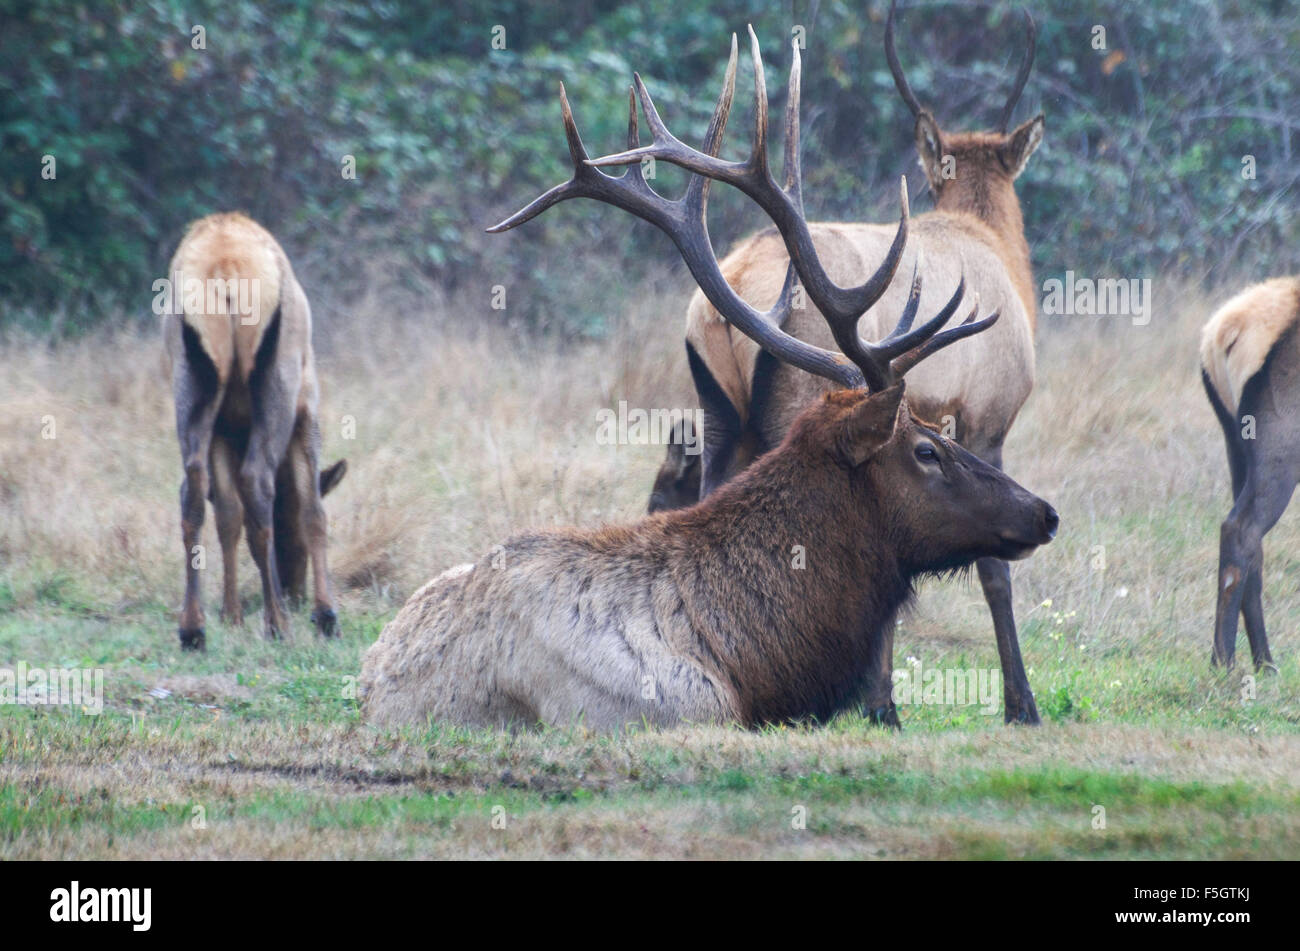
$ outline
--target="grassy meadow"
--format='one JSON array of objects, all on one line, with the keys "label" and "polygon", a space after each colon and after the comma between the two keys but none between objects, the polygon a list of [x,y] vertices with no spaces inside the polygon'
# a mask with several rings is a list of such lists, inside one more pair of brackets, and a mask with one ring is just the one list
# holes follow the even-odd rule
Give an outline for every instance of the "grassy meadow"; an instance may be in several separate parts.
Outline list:
[{"label": "grassy meadow", "polygon": [[[633,519],[642,511],[662,449],[596,444],[596,410],[617,405],[685,407],[694,402],[679,337],[689,278],[677,273],[652,280],[605,340],[559,345],[502,325],[481,301],[442,301],[400,318],[379,306],[341,315],[315,299],[325,462],[347,456],[349,475],[326,501],[343,636],[329,643],[314,638],[304,609],[284,643],[260,639],[260,587],[246,549],[240,558],[248,626],[228,628],[217,619],[220,558],[208,511],[207,654],[181,654],[174,629],[184,578],[177,495],[181,472],[159,338],[151,328],[104,330],[58,345],[14,332],[0,339],[0,665],[103,668],[105,709],[98,717],[59,708],[0,706],[0,858],[437,857],[1298,858],[1300,847],[1300,519],[1291,511],[1265,540],[1265,606],[1278,672],[1250,681],[1209,667],[1219,523],[1230,506],[1225,450],[1196,373],[1197,331],[1217,301],[1178,284],[1157,282],[1151,324],[1137,328],[1127,318],[1041,317],[1038,383],[1007,444],[1007,471],[1058,508],[1064,521],[1057,541],[1012,568],[1022,646],[1044,725],[1013,729],[974,706],[902,706],[902,732],[873,730],[848,713],[827,726],[744,731],[720,726],[602,736],[576,728],[507,735],[446,727],[380,732],[360,722],[350,689],[363,651],[417,585],[522,528]],[[997,668],[991,622],[975,578],[927,583],[898,628],[896,665]]]}]

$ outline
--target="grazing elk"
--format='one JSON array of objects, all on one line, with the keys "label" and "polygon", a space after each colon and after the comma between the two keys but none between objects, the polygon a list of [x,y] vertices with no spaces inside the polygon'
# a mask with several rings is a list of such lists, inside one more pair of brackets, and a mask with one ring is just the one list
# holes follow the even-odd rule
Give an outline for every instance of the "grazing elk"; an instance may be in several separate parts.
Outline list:
[{"label": "grazing elk", "polygon": [[674,424],[665,460],[657,474],[647,508],[648,514],[685,507],[698,501],[700,497],[700,453],[689,451],[698,445],[699,436],[691,416],[685,416]]},{"label": "grazing elk", "polygon": [[1300,277],[1275,278],[1249,287],[1221,305],[1205,326],[1201,342],[1202,379],[1210,402],[1225,434],[1234,504],[1221,529],[1216,617],[1212,661],[1230,668],[1234,662],[1239,613],[1243,616],[1255,668],[1272,667],[1262,608],[1262,539],[1285,511],[1300,477],[1300,335]]},{"label": "grazing elk", "polygon": [[[899,65],[894,46],[894,7],[891,3],[885,37],[886,54],[898,89],[916,118],[916,145],[936,202],[936,211],[918,216],[911,227],[905,267],[922,258],[926,287],[947,293],[963,274],[984,303],[1001,311],[999,325],[966,346],[948,351],[916,371],[908,392],[911,403],[925,418],[942,421],[947,433],[984,460],[1000,469],[1005,438],[1034,383],[1035,294],[1021,211],[1013,183],[1042,139],[1044,122],[1041,114],[1009,133],[1005,131],[1032,69],[1036,32],[1028,15],[1028,46],[996,132],[942,132],[930,113],[920,106]],[[701,490],[705,496],[782,439],[800,410],[828,387],[827,381],[765,354],[749,337],[735,331],[704,293],[696,293],[688,306],[686,340],[689,363],[704,419]],[[976,567],[991,612],[1004,678],[1005,719],[1009,722],[1040,722],[1018,644],[1008,565],[986,558]],[[746,302],[767,303],[777,298],[790,256],[800,253],[781,232],[768,229],[746,240],[722,261],[722,274]],[[885,224],[815,223],[808,226],[808,238],[833,280],[860,280],[889,247],[893,229]],[[654,143],[648,147],[599,160],[602,165],[623,164],[650,155],[700,172],[698,160],[652,116]],[[798,338],[827,348],[835,345],[817,311],[832,303],[811,285],[806,294],[816,307],[793,311],[784,329]],[[860,328],[869,339],[879,339],[904,306],[910,289],[902,277],[891,284]],[[732,184],[764,204],[764,187],[753,175],[754,156],[744,163],[713,162],[718,180]],[[637,90],[650,114],[649,96],[638,80]]]},{"label": "grazing elk", "polygon": [[[919,270],[896,328],[877,344],[861,340],[856,325],[890,283],[904,253],[908,229],[906,182],[901,220],[883,262],[860,287],[833,284],[812,244],[801,210],[798,141],[798,70],[795,66],[786,118],[786,186],[773,183],[766,162],[766,113],[761,74],[753,172],[767,210],[798,252],[772,310],[762,314],[731,290],[713,253],[707,231],[707,194],[731,99],[725,92],[716,110],[684,198],[668,202],[650,188],[638,165],[614,179],[589,162],[561,86],[563,117],[574,176],[490,231],[513,229],[565,198],[592,197],[643,218],[669,234],[712,305],[774,357],[826,378],[839,387],[811,402],[777,447],[697,505],[615,528],[534,532],[512,538],[478,563],[449,571],[416,592],[365,655],[359,686],[366,718],[381,724],[420,723],[429,718],[479,725],[584,723],[592,728],[730,720],[746,725],[829,717],[862,695],[881,720],[897,724],[890,673],[893,620],[919,576],[957,570],[981,557],[1020,558],[1051,539],[1059,522],[1053,509],[1000,472],[914,417],[904,396],[903,376],[911,367],[948,345],[995,327],[998,314],[976,321],[978,303],[963,324],[941,331],[963,299],[962,284],[934,318],[914,329],[923,284]],[[792,308],[796,276],[824,293],[821,312],[840,351],[826,350],[780,331]],[[630,101],[629,147],[637,146],[636,99]]]},{"label": "grazing elk", "polygon": [[164,333],[170,364],[184,474],[180,495],[188,580],[178,631],[183,649],[205,649],[204,618],[200,595],[200,565],[196,556],[208,497],[213,503],[223,560],[223,619],[242,623],[236,572],[239,536],[246,525],[249,546],[262,578],[265,635],[275,639],[288,629],[282,593],[302,594],[309,555],[314,583],[313,621],[321,635],[335,636],[337,623],[326,558],[327,523],[320,496],[342,477],[343,464],[319,472],[318,386],[311,340],[311,315],[308,302],[281,247],[263,227],[240,213],[210,215],[190,225],[170,264],[174,302],[165,318]]}]

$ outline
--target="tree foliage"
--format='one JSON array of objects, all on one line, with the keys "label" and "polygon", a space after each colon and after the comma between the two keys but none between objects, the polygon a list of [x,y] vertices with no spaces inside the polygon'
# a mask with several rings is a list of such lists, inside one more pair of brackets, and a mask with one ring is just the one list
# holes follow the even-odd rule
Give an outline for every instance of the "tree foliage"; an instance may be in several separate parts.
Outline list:
[{"label": "tree foliage", "polygon": [[[881,45],[887,0],[781,5],[737,2],[470,2],[238,0],[195,4],[173,0],[0,2],[0,295],[11,305],[61,302],[88,324],[111,306],[144,307],[187,220],[216,210],[242,208],[269,225],[322,291],[345,301],[378,279],[453,288],[471,283],[527,285],[514,314],[564,332],[599,331],[606,307],[561,263],[587,251],[604,258],[611,293],[669,253],[667,242],[623,215],[578,203],[529,226],[526,238],[485,237],[483,228],[569,175],[555,92],[563,79],[592,153],[623,147],[627,87],[633,68],[646,79],[662,112],[680,137],[699,141],[720,81],[730,32],[752,22],[764,46],[773,110],[782,107],[792,26],[804,27],[805,196],[811,215],[892,219],[896,176],[908,172],[914,196],[924,183],[915,163],[910,116],[893,88]],[[1047,113],[1047,137],[1019,186],[1037,269],[1141,277],[1172,269],[1205,279],[1242,272],[1277,273],[1297,268],[1295,101],[1300,101],[1300,17],[1290,0],[1191,0],[1169,5],[1043,0],[1032,7],[1039,30],[1037,65],[1016,117]],[[1013,6],[913,1],[900,19],[900,52],[914,88],[946,127],[984,128],[996,117],[1021,50],[1022,24]],[[719,248],[761,222],[739,197],[716,188],[714,227]],[[747,106],[734,112],[727,153],[741,155],[749,135]],[[660,168],[657,184],[670,193],[684,180],[676,170]],[[342,174],[348,155],[355,159],[355,179]]]}]

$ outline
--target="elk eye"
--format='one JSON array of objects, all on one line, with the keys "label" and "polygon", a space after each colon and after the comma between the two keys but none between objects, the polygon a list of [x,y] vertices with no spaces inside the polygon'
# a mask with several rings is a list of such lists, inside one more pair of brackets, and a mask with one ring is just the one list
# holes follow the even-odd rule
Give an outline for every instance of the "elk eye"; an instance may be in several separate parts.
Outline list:
[{"label": "elk eye", "polygon": [[924,463],[938,463],[939,457],[937,452],[932,444],[928,443],[922,443],[916,447],[915,454],[917,459]]}]

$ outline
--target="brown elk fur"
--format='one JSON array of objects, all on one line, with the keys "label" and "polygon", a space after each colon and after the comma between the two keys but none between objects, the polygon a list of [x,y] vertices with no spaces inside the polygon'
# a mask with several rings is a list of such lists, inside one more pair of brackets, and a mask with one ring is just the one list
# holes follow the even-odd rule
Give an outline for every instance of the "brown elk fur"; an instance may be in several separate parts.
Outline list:
[{"label": "brown elk fur", "polygon": [[[1000,254],[1001,242],[991,229],[969,216],[936,212],[914,218],[906,251],[897,276],[876,306],[864,316],[860,329],[865,339],[878,339],[898,320],[910,290],[910,277],[918,249],[924,253],[926,282],[921,309],[935,309],[956,287],[964,270],[968,285],[979,291],[981,306],[1003,311],[998,324],[961,347],[937,354],[909,375],[910,400],[925,417],[941,420],[952,409],[964,443],[978,449],[1000,445],[1034,383],[1033,329]],[[775,365],[762,420],[752,418],[754,375],[760,348],[748,337],[734,330],[697,290],[688,307],[687,338],[742,419],[768,445],[776,445],[804,405],[831,386],[830,382],[784,365]],[[862,280],[884,255],[893,237],[893,226],[844,223],[818,223],[810,226],[822,261],[831,277],[846,285]],[[725,277],[742,298],[759,308],[770,306],[780,293],[789,259],[784,244],[774,229],[752,236],[721,262]],[[824,319],[810,304],[802,311],[794,311],[783,329],[799,338],[824,347],[835,346]]]},{"label": "brown elk fur", "polygon": [[[338,631],[326,560],[326,528],[319,467],[318,386],[311,342],[311,309],[285,254],[270,233],[243,214],[227,213],[202,218],[189,227],[168,268],[182,310],[166,314],[164,328],[185,477],[180,492],[187,579],[179,632],[183,648],[206,646],[196,551],[209,497],[213,503],[223,558],[223,616],[235,623],[243,622],[236,573],[238,543],[244,529],[262,580],[265,634],[278,637],[288,626],[282,599],[281,563],[292,572],[295,585],[303,550],[309,553],[313,573],[316,625],[327,637]],[[205,291],[194,299],[187,289],[196,280]]]},{"label": "brown elk fur", "polygon": [[[956,569],[986,554],[1020,557],[1052,536],[1056,513],[1005,476],[912,419],[899,384],[877,394],[839,389],[814,402],[791,429],[782,445],[695,507],[654,515],[626,527],[535,532],[515,537],[475,564],[450,571],[416,592],[365,655],[360,681],[364,716],[378,724],[424,723],[426,718],[477,725],[582,723],[594,729],[730,720],[746,725],[830,716],[869,690],[890,707],[888,681],[868,683],[892,645],[892,619],[909,598],[917,575]],[[932,443],[943,459],[943,478],[917,461],[918,442]]]},{"label": "brown elk fur", "polygon": [[[963,276],[984,307],[1001,311],[1000,323],[965,346],[940,353],[909,375],[910,401],[923,416],[941,421],[967,449],[1000,467],[1003,443],[1035,381],[1036,294],[1022,214],[1014,183],[1043,139],[1044,120],[1041,114],[1010,131],[943,132],[929,111],[915,107],[915,145],[937,209],[913,219],[907,254],[888,290],[863,319],[859,330],[866,340],[877,340],[891,327],[906,304],[915,257],[922,253],[925,294],[921,308],[931,310],[951,292]],[[779,443],[802,408],[832,385],[826,379],[763,358],[755,342],[732,328],[698,290],[687,307],[687,349],[699,356],[691,370],[706,417],[701,492],[708,494],[766,449]],[[1018,648],[1007,567],[987,562],[978,567],[1003,660],[1007,719],[1036,724],[1039,718]],[[818,254],[833,279],[845,287],[866,279],[891,244],[893,227],[873,224],[827,223],[810,225]],[[778,298],[789,260],[783,240],[770,229],[747,239],[722,262],[724,275],[744,300],[761,309]],[[824,320],[812,305],[792,313],[783,330],[826,349],[836,346]],[[1007,116],[1020,92],[1019,85],[1008,104]],[[716,391],[722,396],[710,401],[704,391]],[[736,417],[729,427],[719,420]]]}]

